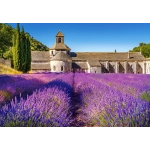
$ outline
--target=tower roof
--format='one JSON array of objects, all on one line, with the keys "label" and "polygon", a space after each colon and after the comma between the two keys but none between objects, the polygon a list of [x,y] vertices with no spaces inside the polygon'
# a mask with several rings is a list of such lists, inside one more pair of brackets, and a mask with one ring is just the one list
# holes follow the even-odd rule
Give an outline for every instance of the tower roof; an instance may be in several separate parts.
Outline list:
[{"label": "tower roof", "polygon": [[57,35],[56,33],[56,37],[64,37],[64,36],[61,31],[58,31]]},{"label": "tower roof", "polygon": [[65,61],[72,59],[68,56],[68,55],[61,51],[57,53],[51,60],[57,60],[62,61],[60,60]]},{"label": "tower roof", "polygon": [[51,50],[63,50],[61,49],[68,50],[72,50],[65,44],[61,43],[57,43],[53,45],[50,49]]}]

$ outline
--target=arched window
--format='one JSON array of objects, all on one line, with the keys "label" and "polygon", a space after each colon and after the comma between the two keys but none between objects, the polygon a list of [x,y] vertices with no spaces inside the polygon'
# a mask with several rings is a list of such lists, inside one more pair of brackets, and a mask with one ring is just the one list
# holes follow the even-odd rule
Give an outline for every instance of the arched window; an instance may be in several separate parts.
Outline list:
[{"label": "arched window", "polygon": [[56,70],[56,66],[53,66],[53,70],[55,71]]},{"label": "arched window", "polygon": [[63,71],[63,66],[61,66],[61,71]]},{"label": "arched window", "polygon": [[61,43],[61,38],[58,38],[58,43]]}]

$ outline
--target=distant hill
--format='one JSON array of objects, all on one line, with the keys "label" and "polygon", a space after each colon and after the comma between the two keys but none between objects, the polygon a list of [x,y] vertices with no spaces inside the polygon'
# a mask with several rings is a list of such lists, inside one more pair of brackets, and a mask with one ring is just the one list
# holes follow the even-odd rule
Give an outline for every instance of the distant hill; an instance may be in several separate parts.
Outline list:
[{"label": "distant hill", "polygon": [[33,38],[30,38],[31,46],[31,50],[34,51],[45,51],[49,50],[49,48],[40,42]]},{"label": "distant hill", "polygon": [[146,44],[147,43],[139,43],[139,46],[135,47],[131,50],[128,51],[133,52],[140,52],[141,51],[143,56],[146,58],[149,58],[150,56],[150,43]]},{"label": "distant hill", "polygon": [[[12,53],[11,49],[12,45],[12,38],[14,34],[14,28],[8,24],[6,24],[0,23],[0,57],[9,58],[11,59],[12,57]],[[28,33],[25,33],[29,36],[31,45],[31,50],[34,51],[34,50],[39,51],[46,51],[50,49],[45,45],[39,41],[35,39]]]}]

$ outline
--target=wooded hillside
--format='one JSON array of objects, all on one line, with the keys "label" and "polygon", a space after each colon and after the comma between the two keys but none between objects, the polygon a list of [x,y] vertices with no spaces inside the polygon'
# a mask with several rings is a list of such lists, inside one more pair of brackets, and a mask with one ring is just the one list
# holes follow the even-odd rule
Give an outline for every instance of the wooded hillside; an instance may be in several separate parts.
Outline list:
[{"label": "wooded hillside", "polygon": [[[12,58],[12,50],[11,50],[13,42],[12,40],[13,36],[15,33],[15,29],[11,26],[8,24],[6,24],[0,23],[0,57],[8,58]],[[49,49],[49,48],[37,40],[33,38],[30,34],[26,32],[25,34],[29,36],[30,41],[31,45],[31,50],[42,51],[50,50]]]},{"label": "wooded hillside", "polygon": [[141,51],[143,56],[147,58],[150,57],[150,43],[146,44],[147,43],[139,43],[139,46],[135,47],[131,50],[129,51],[132,52],[140,52]]}]

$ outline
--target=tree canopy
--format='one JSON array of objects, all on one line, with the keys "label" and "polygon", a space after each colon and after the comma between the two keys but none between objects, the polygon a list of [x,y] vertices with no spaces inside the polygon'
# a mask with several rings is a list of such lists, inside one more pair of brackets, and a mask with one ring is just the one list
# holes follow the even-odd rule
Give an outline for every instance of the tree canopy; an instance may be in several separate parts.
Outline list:
[{"label": "tree canopy", "polygon": [[[11,50],[13,43],[13,36],[15,33],[15,29],[11,26],[8,24],[6,24],[0,23],[0,57],[2,57],[12,59],[12,50]],[[25,32],[25,35],[28,36],[31,44],[30,47],[32,51],[36,50],[37,51],[45,51],[49,50],[49,48],[37,40],[32,37],[31,36],[28,32]]]},{"label": "tree canopy", "polygon": [[6,52],[6,51],[10,50],[10,49],[12,46],[12,37],[14,33],[14,29],[9,25],[8,24],[4,24],[0,23],[0,52],[1,54]]},{"label": "tree canopy", "polygon": [[13,45],[12,49],[13,63],[15,69],[19,71],[21,71],[25,73],[29,71],[31,67],[31,49],[30,44],[29,35],[26,35],[24,31],[24,29],[22,26],[22,31],[20,31],[20,27],[18,23],[15,31],[15,34],[13,36]]},{"label": "tree canopy", "polygon": [[150,43],[146,44],[147,43],[139,43],[139,46],[135,47],[131,50],[128,51],[133,52],[140,52],[141,50],[142,55],[146,58],[150,57]]}]

